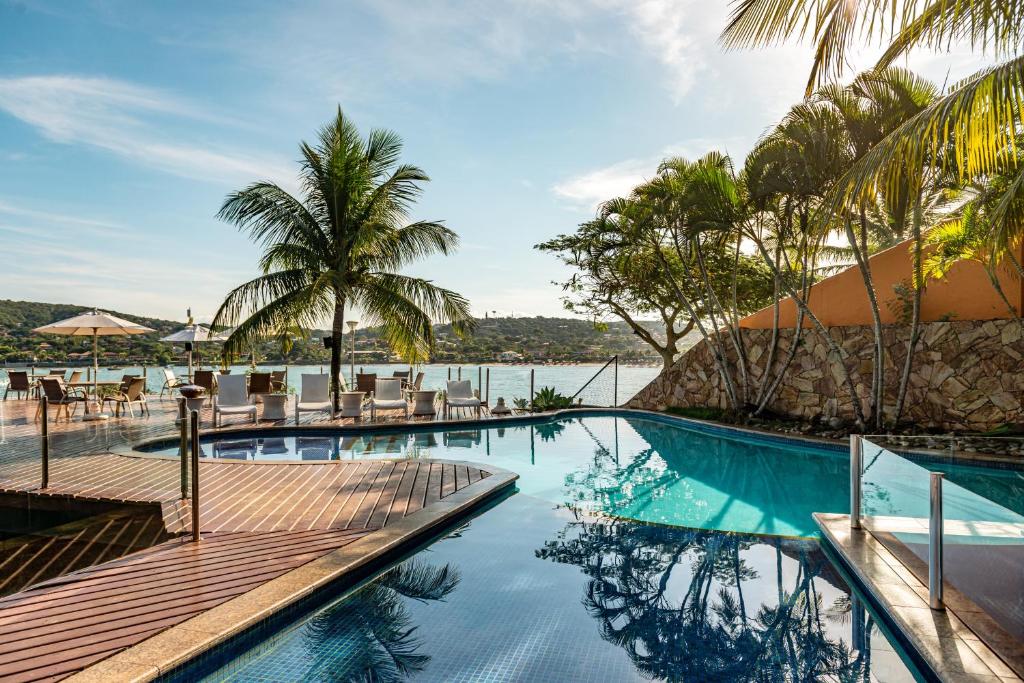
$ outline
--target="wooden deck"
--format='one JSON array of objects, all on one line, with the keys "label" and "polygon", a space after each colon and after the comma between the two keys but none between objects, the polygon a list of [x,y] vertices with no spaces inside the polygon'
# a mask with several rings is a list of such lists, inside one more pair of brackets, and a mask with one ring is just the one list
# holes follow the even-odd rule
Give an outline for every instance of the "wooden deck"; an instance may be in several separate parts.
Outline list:
[{"label": "wooden deck", "polygon": [[123,418],[99,424],[74,422],[53,428],[49,486],[40,490],[38,425],[32,422],[30,402],[14,401],[5,404],[5,434],[0,443],[0,493],[31,496],[38,503],[66,499],[126,504],[135,514],[92,518],[64,544],[47,537],[16,539],[2,563],[7,565],[7,590],[21,589],[0,599],[0,680],[20,681],[60,679],[285,574],[289,571],[399,521],[491,476],[470,464],[423,460],[372,460],[283,463],[202,460],[199,467],[201,543],[190,543],[191,501],[180,499],[180,465],[176,459],[114,453],[115,448],[142,439],[174,434],[172,401],[155,404],[151,418]]}]

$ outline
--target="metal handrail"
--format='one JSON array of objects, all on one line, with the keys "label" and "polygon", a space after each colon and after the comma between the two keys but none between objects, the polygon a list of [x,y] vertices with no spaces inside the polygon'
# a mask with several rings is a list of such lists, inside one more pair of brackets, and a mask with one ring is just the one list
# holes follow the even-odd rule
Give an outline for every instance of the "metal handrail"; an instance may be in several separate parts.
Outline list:
[{"label": "metal handrail", "polygon": [[41,434],[41,489],[47,489],[49,477],[49,444],[48,421],[48,400],[45,395],[40,398],[41,405],[40,409],[42,421]]},{"label": "metal handrail", "polygon": [[199,412],[194,410],[191,413],[191,446],[192,492],[191,511],[192,541],[197,542],[201,541],[199,511],[200,504],[199,489],[199,440],[198,436],[199,418]]},{"label": "metal handrail", "polygon": [[929,605],[932,609],[939,610],[944,609],[943,598],[943,537],[944,533],[942,485],[944,476],[942,472],[930,472],[930,500],[928,568],[929,572]]},{"label": "metal handrail", "polygon": [[188,468],[189,446],[188,447],[190,414],[186,409],[185,404],[185,400],[183,397],[178,399],[179,403],[180,427],[179,455],[180,463],[180,492],[182,501],[188,497]]},{"label": "metal handrail", "polygon": [[616,354],[605,363],[579,390],[569,398],[573,401],[610,365],[614,363],[613,396],[613,405],[617,406],[618,362],[618,355]]}]

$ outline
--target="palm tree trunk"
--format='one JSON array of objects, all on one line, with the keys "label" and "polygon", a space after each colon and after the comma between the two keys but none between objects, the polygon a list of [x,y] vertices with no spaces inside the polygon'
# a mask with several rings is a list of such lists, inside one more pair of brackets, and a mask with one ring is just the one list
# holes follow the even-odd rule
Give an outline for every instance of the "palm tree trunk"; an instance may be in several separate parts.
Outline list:
[{"label": "palm tree trunk", "polygon": [[924,285],[921,272],[922,264],[921,208],[920,195],[919,189],[915,205],[913,221],[913,232],[914,246],[912,279],[914,291],[913,295],[911,327],[907,350],[907,354],[899,387],[897,400],[894,412],[893,425],[898,425],[904,406],[911,373],[913,360],[920,332],[921,302],[922,292]]},{"label": "palm tree trunk", "polygon": [[860,213],[860,240],[855,236],[850,219],[846,219],[846,233],[860,271],[871,309],[874,339],[874,354],[871,395],[871,411],[876,429],[881,429],[883,425],[884,383],[884,344],[879,306],[870,268],[867,239],[866,216],[862,206]]},{"label": "palm tree trunk", "polygon": [[335,307],[332,325],[331,354],[331,377],[330,382],[334,403],[334,410],[340,410],[340,396],[341,386],[340,381],[342,338],[344,325],[345,299],[339,292],[335,292]]},{"label": "palm tree trunk", "polygon": [[[783,280],[784,289],[797,306],[819,332],[831,355],[838,361],[843,373],[843,381],[850,396],[857,422],[861,425],[866,424],[862,403],[858,394],[849,370],[846,366],[846,355],[829,333],[828,329],[813,312],[810,308],[805,298],[797,293],[790,284]],[[755,244],[767,264],[772,264],[772,260],[762,241],[754,240]]]},{"label": "palm tree trunk", "polygon": [[774,273],[773,300],[773,322],[769,353],[762,376],[758,393],[755,402],[757,406],[755,414],[760,413],[766,402],[764,398],[770,385],[770,380],[778,345],[781,300],[780,291],[779,251],[780,247],[776,245],[776,252]]}]

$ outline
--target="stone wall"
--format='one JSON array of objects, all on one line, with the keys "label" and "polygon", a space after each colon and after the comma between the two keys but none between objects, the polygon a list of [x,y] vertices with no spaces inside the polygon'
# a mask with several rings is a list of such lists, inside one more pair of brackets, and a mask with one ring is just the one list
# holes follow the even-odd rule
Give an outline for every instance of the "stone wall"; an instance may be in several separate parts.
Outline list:
[{"label": "stone wall", "polygon": [[[912,422],[922,428],[985,431],[1007,423],[1024,423],[1024,343],[1021,320],[998,320],[990,321],[936,322],[922,324],[902,420]],[[807,328],[801,333],[800,346],[769,407],[772,412],[800,418],[839,418],[850,424],[854,419],[853,402],[843,380],[840,361],[829,356],[828,347],[819,331]],[[631,407],[658,410],[671,406],[686,407],[705,406],[727,408],[728,403],[707,342],[699,342],[626,404]],[[846,353],[845,366],[850,368],[856,388],[867,411],[871,382],[874,337],[870,327],[831,327],[829,333]],[[883,337],[888,350],[885,375],[887,408],[894,406],[910,334],[908,326],[886,326]],[[768,359],[772,331],[768,329],[742,329],[747,352],[752,396],[756,393]],[[779,343],[775,364],[780,367],[794,339],[794,329],[779,330]]]}]

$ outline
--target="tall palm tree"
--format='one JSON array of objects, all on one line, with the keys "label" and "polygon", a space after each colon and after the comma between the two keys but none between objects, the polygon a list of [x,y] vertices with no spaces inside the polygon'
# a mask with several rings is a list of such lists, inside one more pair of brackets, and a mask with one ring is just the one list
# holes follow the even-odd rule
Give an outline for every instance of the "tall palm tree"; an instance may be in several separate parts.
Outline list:
[{"label": "tall palm tree", "polygon": [[467,299],[428,280],[399,273],[409,263],[435,253],[449,255],[458,245],[458,236],[438,220],[406,223],[409,210],[429,177],[415,165],[398,164],[403,142],[395,132],[373,129],[365,140],[339,107],[336,117],[320,131],[316,145],[301,143],[301,200],[272,182],[257,182],[227,197],[217,216],[246,230],[265,249],[260,262],[262,274],[230,291],[214,317],[213,325],[237,325],[225,344],[225,354],[250,347],[253,342],[295,325],[311,328],[331,318],[331,384],[336,396],[340,387],[341,342],[346,306],[359,308],[365,322],[381,326],[382,335],[392,349],[410,362],[425,361],[434,343],[433,322],[450,322],[458,333],[466,332],[471,322]]}]

